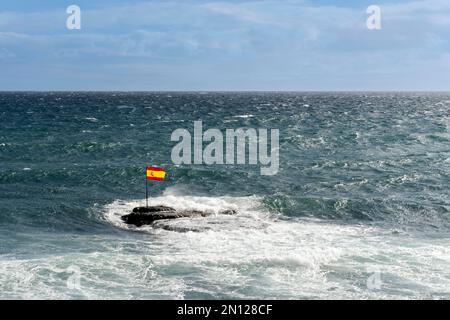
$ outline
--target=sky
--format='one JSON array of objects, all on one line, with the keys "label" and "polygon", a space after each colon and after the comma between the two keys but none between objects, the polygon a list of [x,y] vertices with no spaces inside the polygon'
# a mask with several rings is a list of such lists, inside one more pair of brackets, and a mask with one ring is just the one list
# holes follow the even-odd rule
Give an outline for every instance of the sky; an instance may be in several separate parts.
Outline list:
[{"label": "sky", "polygon": [[[0,91],[20,90],[161,91],[250,91],[254,90],[289,91],[450,91],[450,0],[346,0],[254,0],[250,1],[174,0],[139,1],[98,0],[38,1],[22,0],[8,1],[0,0]],[[69,5],[78,5],[81,10],[81,30],[70,30],[65,26],[68,15],[65,11]],[[369,5],[378,5],[381,10],[381,30],[369,30],[365,24],[369,15],[366,11]]]}]

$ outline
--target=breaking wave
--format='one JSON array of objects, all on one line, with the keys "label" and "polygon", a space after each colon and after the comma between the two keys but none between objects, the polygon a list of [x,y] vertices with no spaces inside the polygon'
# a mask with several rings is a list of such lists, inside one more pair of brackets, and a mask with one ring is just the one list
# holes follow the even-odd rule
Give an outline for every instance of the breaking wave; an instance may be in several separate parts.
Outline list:
[{"label": "breaking wave", "polygon": [[[0,95],[2,113],[0,131],[0,298],[111,299],[216,298],[309,298],[450,298],[449,250],[450,206],[448,191],[450,182],[449,121],[449,98],[447,94],[225,93],[4,93]],[[170,133],[180,127],[191,129],[193,121],[200,119],[209,128],[221,129],[247,127],[280,129],[280,172],[275,176],[261,176],[255,166],[172,166]],[[237,209],[238,215],[162,221],[140,228],[124,224],[119,217],[146,202],[142,199],[144,168],[148,164],[158,164],[168,169],[168,180],[152,186],[150,204],[217,212],[223,209]],[[379,279],[379,286],[368,285],[369,279]]]}]

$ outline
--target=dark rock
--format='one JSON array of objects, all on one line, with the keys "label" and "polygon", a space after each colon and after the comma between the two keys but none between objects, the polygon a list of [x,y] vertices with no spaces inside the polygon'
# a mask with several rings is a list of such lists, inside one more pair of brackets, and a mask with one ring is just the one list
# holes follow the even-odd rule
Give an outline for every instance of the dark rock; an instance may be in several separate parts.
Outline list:
[{"label": "dark rock", "polygon": [[173,212],[177,211],[173,208],[165,206],[151,206],[149,207],[138,207],[134,208],[132,212],[135,213],[146,213],[165,212]]},{"label": "dark rock", "polygon": [[200,232],[209,230],[211,228],[205,227],[199,227],[201,228],[194,226],[185,226],[173,224],[168,224],[163,220],[159,220],[161,221],[155,221],[152,225],[153,228],[162,229],[167,231],[171,231],[183,233],[190,232]]},{"label": "dark rock", "polygon": [[[147,225],[151,224],[155,221],[160,220],[164,220],[182,218],[205,217],[215,214],[212,212],[193,210],[177,210],[173,208],[165,206],[151,206],[149,207],[138,207],[133,209],[132,213],[122,216],[121,218],[124,222],[128,224],[132,224],[139,227],[143,225]],[[229,215],[233,215],[237,213],[236,210],[229,209],[218,212],[220,214]]]},{"label": "dark rock", "polygon": [[237,211],[233,209],[224,209],[226,210],[222,210],[218,213],[220,214],[225,215],[233,215],[237,214]]}]

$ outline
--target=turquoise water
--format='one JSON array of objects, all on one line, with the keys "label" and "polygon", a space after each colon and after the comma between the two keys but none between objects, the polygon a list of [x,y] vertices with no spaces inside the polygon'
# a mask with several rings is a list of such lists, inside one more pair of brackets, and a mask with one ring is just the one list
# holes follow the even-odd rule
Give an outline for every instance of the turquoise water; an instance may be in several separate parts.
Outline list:
[{"label": "turquoise water", "polygon": [[[214,298],[326,298],[450,298],[450,196],[450,95],[434,93],[82,93],[11,93],[0,93],[0,298],[103,299]],[[276,176],[260,176],[258,166],[172,165],[170,135],[176,128],[185,128],[192,132],[195,120],[203,120],[203,128],[276,128],[280,130],[280,170]],[[123,224],[119,217],[145,202],[145,166],[150,164],[168,168],[168,180],[150,184],[151,203],[217,211],[228,208],[239,209],[238,216],[216,216],[167,222],[189,232],[178,232],[150,227],[137,229]]]}]

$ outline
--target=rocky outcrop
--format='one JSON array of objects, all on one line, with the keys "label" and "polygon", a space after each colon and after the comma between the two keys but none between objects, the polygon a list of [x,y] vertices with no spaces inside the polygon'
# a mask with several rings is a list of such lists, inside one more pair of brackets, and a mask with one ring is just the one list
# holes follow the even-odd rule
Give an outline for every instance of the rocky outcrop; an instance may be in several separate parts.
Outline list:
[{"label": "rocky outcrop", "polygon": [[[148,207],[137,207],[133,209],[132,213],[122,216],[121,218],[125,223],[134,225],[139,227],[143,225],[148,225],[158,220],[164,220],[182,218],[205,217],[209,216],[214,214],[214,212],[193,210],[177,210],[173,208],[165,206],[152,206]],[[228,215],[233,215],[237,213],[236,210],[229,209],[218,212],[219,214]]]}]

